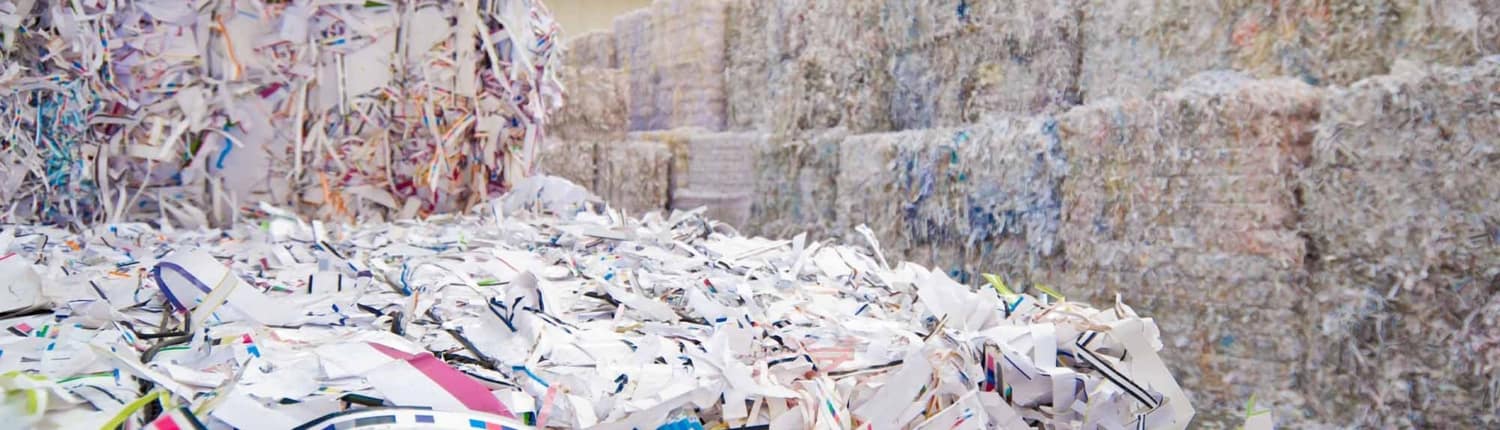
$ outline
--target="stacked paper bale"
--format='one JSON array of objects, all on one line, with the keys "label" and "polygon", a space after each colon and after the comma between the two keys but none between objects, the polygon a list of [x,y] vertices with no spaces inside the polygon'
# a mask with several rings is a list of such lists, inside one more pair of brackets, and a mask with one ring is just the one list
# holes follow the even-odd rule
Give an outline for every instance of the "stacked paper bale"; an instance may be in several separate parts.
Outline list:
[{"label": "stacked paper bale", "polygon": [[775,0],[761,7],[775,8],[768,26],[776,40],[769,88],[773,88],[771,130],[794,135],[796,131],[843,128],[853,133],[890,130],[889,96],[892,82],[886,68],[887,61],[886,46],[879,29],[881,8],[878,2],[831,0]]},{"label": "stacked paper bale", "polygon": [[1065,293],[1091,300],[1113,300],[1115,293],[1162,312],[1164,341],[1174,345],[1202,345],[1200,351],[1179,350],[1170,361],[1182,371],[1199,404],[1218,405],[1221,413],[1254,393],[1287,407],[1295,401],[1288,392],[1304,347],[1286,336],[1297,331],[1301,320],[1295,304],[1278,298],[1299,292],[1305,277],[1304,246],[1296,231],[1297,192],[1294,172],[1302,163],[1312,139],[1322,92],[1292,79],[1253,81],[1238,74],[1218,73],[1196,76],[1184,87],[1150,99],[1104,100],[1074,109],[1061,118],[1063,142],[1072,172],[1062,189],[1065,204],[1063,235],[1071,280],[1080,290]]},{"label": "stacked paper bale", "polygon": [[725,90],[724,86],[725,54],[726,3],[722,0],[657,0],[652,5],[652,64],[655,69],[656,87],[653,92],[658,118],[651,122],[658,129],[685,127],[697,127],[709,130],[724,130]]},{"label": "stacked paper bale", "polygon": [[707,215],[712,218],[728,222],[735,226],[744,226],[749,220],[755,181],[755,161],[759,151],[770,139],[765,133],[750,132],[746,133],[711,133],[688,136],[686,144],[686,174],[675,184],[672,192],[671,205],[673,209],[689,210],[702,206],[708,207]]},{"label": "stacked paper bale", "polygon": [[1086,0],[1083,8],[1084,58],[1080,86],[1087,100],[1116,96],[1143,96],[1174,88],[1186,78],[1200,71],[1234,68],[1262,77],[1291,76],[1315,85],[1351,83],[1362,78],[1386,73],[1397,59],[1464,65],[1483,55],[1500,53],[1500,3],[1487,0],[1403,1],[1373,2],[1354,0],[1213,3],[1184,0]]},{"label": "stacked paper bale", "polygon": [[726,63],[728,67],[724,71],[726,106],[726,128],[732,130],[766,130],[771,122],[771,94],[776,90],[770,87],[773,62],[779,63],[782,59],[775,54],[777,35],[770,28],[772,14],[777,3],[760,0],[730,0],[727,5],[726,50]]},{"label": "stacked paper bale", "polygon": [[629,139],[597,145],[597,177],[594,192],[611,205],[638,214],[650,211],[659,211],[667,209],[670,193],[670,175],[672,163],[672,152],[666,143],[656,141]]},{"label": "stacked paper bale", "polygon": [[839,233],[829,230],[837,216],[834,207],[836,196],[835,178],[839,171],[839,145],[847,134],[843,128],[805,132],[795,135],[771,135],[758,149],[754,160],[755,176],[754,198],[751,209],[751,223],[747,227],[749,232],[774,237],[785,237],[803,232],[819,237]]},{"label": "stacked paper bale", "polygon": [[560,69],[558,76],[568,90],[562,107],[552,116],[551,123],[556,125],[550,128],[549,136],[564,139],[613,140],[624,136],[627,122],[626,96],[628,92],[625,76],[620,70],[594,67],[568,67]]},{"label": "stacked paper bale", "polygon": [[1201,71],[1227,68],[1230,63],[1228,57],[1228,34],[1233,14],[1223,11],[1231,6],[1191,0],[1085,0],[1082,7],[1083,57],[1079,86],[1087,102],[1110,97],[1142,97],[1174,88],[1185,79]]},{"label": "stacked paper bale", "polygon": [[898,163],[897,157],[903,147],[914,147],[934,133],[947,135],[950,131],[907,130],[894,132],[862,134],[849,136],[838,143],[838,161],[835,181],[836,197],[834,208],[833,231],[849,237],[859,225],[864,224],[875,233],[885,250],[895,256],[905,255],[913,248],[909,240],[905,240],[904,204],[908,199],[900,189],[907,183],[899,179],[905,166]]},{"label": "stacked paper bale", "polygon": [[693,137],[707,133],[705,130],[694,128],[682,128],[671,130],[635,132],[629,134],[629,140],[658,142],[665,145],[670,155],[669,162],[669,169],[665,172],[669,190],[674,190],[686,186],[690,159],[689,142]]},{"label": "stacked paper bale", "polygon": [[888,64],[894,83],[889,102],[893,126],[898,129],[926,128],[971,123],[988,114],[1022,114],[1057,113],[1079,102],[1077,82],[1082,52],[1078,22],[1080,12],[1078,0],[949,1],[892,0],[887,2],[882,27],[893,51]]},{"label": "stacked paper bale", "polygon": [[666,125],[659,122],[655,96],[657,78],[653,52],[653,21],[650,9],[640,9],[616,17],[612,23],[615,36],[617,61],[626,77],[628,91],[627,96],[628,130],[634,131],[660,129]]},{"label": "stacked paper bale", "polygon": [[1252,4],[1236,8],[1229,40],[1233,50],[1233,67],[1263,75],[1275,74],[1298,77],[1310,83],[1348,84],[1363,78],[1386,73],[1398,59],[1456,65],[1468,64],[1483,55],[1500,53],[1500,3],[1490,0],[1458,0],[1373,2],[1354,0],[1334,1],[1296,1],[1259,5]]},{"label": "stacked paper bale", "polygon": [[597,189],[599,164],[598,160],[600,148],[609,144],[590,139],[570,139],[550,138],[542,148],[537,161],[538,170],[543,173],[564,178],[592,190]]},{"label": "stacked paper bale", "polygon": [[1330,95],[1301,185],[1306,189],[1302,225],[1319,260],[1312,283],[1315,299],[1309,342],[1327,347],[1311,348],[1306,378],[1309,399],[1318,399],[1312,415],[1333,423],[1380,427],[1492,428],[1500,419],[1495,408],[1493,388],[1500,382],[1493,363],[1500,362],[1500,301],[1495,294],[1500,276],[1500,176],[1496,175],[1500,136],[1500,57],[1492,57],[1467,68],[1417,67],[1361,82]]},{"label": "stacked paper bale", "polygon": [[995,273],[1021,284],[1039,281],[1061,266],[1061,245],[1058,238],[1062,209],[1060,187],[1069,170],[1057,132],[1056,121],[1049,117],[998,118],[968,127],[852,136],[841,144],[836,208],[838,229],[849,229],[860,224],[868,225],[891,254],[937,265],[962,279],[977,280],[978,273]]},{"label": "stacked paper bale", "polygon": [[596,30],[573,37],[567,42],[567,51],[565,57],[567,66],[581,68],[587,67],[600,68],[618,68],[619,64],[616,52],[617,47],[613,31]]}]

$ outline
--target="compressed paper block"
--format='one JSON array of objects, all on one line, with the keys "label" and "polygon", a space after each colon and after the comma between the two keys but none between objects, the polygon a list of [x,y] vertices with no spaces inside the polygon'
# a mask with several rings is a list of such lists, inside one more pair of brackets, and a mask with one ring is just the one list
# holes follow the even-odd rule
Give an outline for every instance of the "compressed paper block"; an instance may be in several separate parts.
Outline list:
[{"label": "compressed paper block", "polygon": [[1315,84],[1348,84],[1366,77],[1387,73],[1397,60],[1465,66],[1481,56],[1500,53],[1500,3],[1490,0],[1404,0],[1372,3],[1367,1],[1345,0],[1328,2],[1305,0],[1275,3],[1271,6],[1253,4],[1234,9],[1233,24],[1229,39],[1233,49],[1233,67],[1263,75],[1293,76]]},{"label": "compressed paper block", "polygon": [[567,42],[565,58],[567,66],[578,68],[619,68],[619,63],[616,52],[616,40],[613,31],[601,30],[596,30],[572,37]]},{"label": "compressed paper block", "polygon": [[707,133],[684,135],[681,140],[677,140],[684,150],[678,156],[685,158],[687,162],[674,165],[679,166],[685,165],[685,173],[674,176],[674,186],[671,198],[671,208],[687,210],[707,205],[710,217],[728,222],[737,227],[743,227],[749,219],[756,175],[756,157],[769,138],[765,133]]},{"label": "compressed paper block", "polygon": [[[1305,161],[1324,92],[1292,79],[1254,80],[1232,73],[1208,73],[1193,78],[1181,88],[1149,99],[1108,100],[1088,103],[1060,117],[1062,141],[1071,171],[1061,190],[1064,203],[1062,236],[1074,297],[1109,300],[1117,293],[1128,299],[1155,300],[1142,307],[1200,314],[1211,306],[1238,307],[1267,305],[1263,300],[1234,300],[1256,296],[1240,290],[1269,290],[1263,297],[1297,294],[1306,277],[1306,250],[1296,230],[1297,197],[1295,172]],[[1163,338],[1170,343],[1206,342],[1200,351],[1178,351],[1174,357],[1197,401],[1210,406],[1200,420],[1216,416],[1233,419],[1229,408],[1254,393],[1292,415],[1296,401],[1291,374],[1238,373],[1205,364],[1192,369],[1188,364],[1226,353],[1239,338],[1299,333],[1308,323],[1302,318],[1290,318],[1249,325],[1235,321],[1163,326]],[[1274,361],[1280,359],[1273,352],[1256,350],[1244,359]]]},{"label": "compressed paper block", "polygon": [[1056,121],[1049,117],[995,118],[970,127],[852,136],[841,144],[836,225],[844,229],[866,223],[887,247],[917,261],[933,264],[962,279],[978,279],[978,273],[996,273],[1019,285],[1045,279],[1061,262],[1059,234],[1062,211],[1060,187],[1069,170],[1057,136]]},{"label": "compressed paper block", "polygon": [[[648,34],[639,40],[650,45],[645,51],[644,63],[621,64],[631,77],[632,93],[631,106],[645,105],[640,116],[633,116],[630,130],[659,130],[683,127],[695,127],[716,131],[725,128],[725,36],[727,9],[724,0],[656,0],[649,10]],[[644,92],[635,92],[637,85],[645,85]]]},{"label": "compressed paper block", "polygon": [[626,96],[628,92],[624,74],[620,70],[591,67],[575,68],[569,67],[559,70],[558,78],[568,90],[563,105],[552,117],[548,135],[564,139],[618,139],[624,135],[627,125],[627,115]]},{"label": "compressed paper block", "polygon": [[1398,1],[1372,2],[1356,0],[1216,3],[1175,0],[1086,0],[1083,11],[1084,54],[1081,87],[1086,101],[1112,97],[1137,97],[1171,89],[1197,72],[1219,69],[1241,70],[1258,77],[1291,76],[1313,85],[1348,84],[1365,77],[1386,73],[1397,60],[1463,65],[1485,55],[1500,53],[1500,3],[1487,0]]},{"label": "compressed paper block", "polygon": [[691,210],[701,207],[706,207],[705,216],[728,223],[738,228],[745,225],[749,220],[753,198],[753,192],[748,190],[740,191],[705,191],[694,189],[678,189],[673,191],[672,200],[672,209],[683,210]]},{"label": "compressed paper block", "polygon": [[842,128],[855,133],[890,130],[889,96],[892,83],[887,70],[887,52],[879,28],[881,8],[878,2],[827,0],[777,0],[766,6],[775,10],[770,27],[774,37],[780,38],[774,49],[772,79],[768,86],[772,91],[772,130],[781,133],[834,128]]},{"label": "compressed paper block", "polygon": [[692,189],[700,191],[738,193],[752,190],[754,186],[756,159],[760,150],[769,140],[767,133],[724,133],[696,134],[686,136],[686,175],[680,177],[680,181],[675,184],[679,189]]},{"label": "compressed paper block", "polygon": [[687,186],[690,161],[689,142],[695,137],[708,134],[705,130],[694,128],[679,129],[660,131],[634,132],[628,135],[630,140],[659,142],[665,145],[670,155],[668,177],[670,191]]},{"label": "compressed paper block", "polygon": [[596,193],[612,206],[622,208],[636,214],[668,208],[672,159],[672,152],[666,143],[640,140],[615,141],[598,143],[597,162],[598,168]]},{"label": "compressed paper block", "polygon": [[756,173],[750,225],[746,227],[748,232],[774,237],[782,237],[804,231],[815,237],[837,235],[841,233],[830,229],[836,218],[834,207],[836,199],[835,179],[838,172],[839,142],[848,134],[842,128],[804,133],[794,136],[774,135],[759,147],[754,164]]},{"label": "compressed paper block", "polygon": [[[1500,268],[1500,177],[1494,174],[1500,154],[1500,106],[1494,102],[1500,91],[1500,57],[1491,57],[1464,68],[1418,66],[1362,81],[1332,94],[1326,104],[1308,167],[1300,177],[1305,203],[1300,224],[1321,261],[1311,284],[1316,299],[1307,310],[1317,324],[1308,334],[1309,342],[1341,348],[1315,348],[1305,362],[1310,415],[1325,422],[1377,427],[1488,427],[1500,420],[1487,389],[1497,384],[1496,374],[1490,370],[1500,353],[1492,340],[1500,322],[1500,304],[1494,292]],[[1385,388],[1372,381],[1403,381]],[[1314,371],[1329,366],[1344,369],[1338,372]]]},{"label": "compressed paper block", "polygon": [[598,171],[598,153],[600,145],[605,144],[598,141],[585,139],[579,140],[569,140],[554,138],[548,140],[543,146],[538,161],[538,171],[545,174],[562,177],[591,190],[597,189]]},{"label": "compressed paper block", "polygon": [[1082,7],[1083,58],[1079,83],[1084,102],[1089,103],[1111,97],[1142,97],[1175,88],[1185,79],[1199,72],[1230,67],[1228,34],[1233,24],[1233,15],[1223,11],[1233,6],[1190,0],[1084,0]]},{"label": "compressed paper block", "polygon": [[852,135],[838,143],[838,167],[835,180],[836,198],[833,211],[835,215],[834,226],[836,232],[847,237],[855,237],[854,229],[861,224],[867,225],[881,241],[886,251],[895,255],[906,255],[912,246],[904,237],[905,228],[903,207],[907,199],[897,187],[899,178],[897,172],[905,166],[898,164],[897,156],[901,146],[919,141],[932,132],[925,130],[910,130],[906,131]]},{"label": "compressed paper block", "polygon": [[640,9],[616,17],[612,22],[616,43],[617,61],[626,77],[628,126],[629,131],[664,129],[666,124],[655,122],[659,120],[655,96],[657,85],[655,57],[653,53],[653,21],[650,9]]},{"label": "compressed paper block", "polygon": [[759,0],[730,0],[727,5],[725,67],[724,72],[726,107],[726,130],[768,130],[771,123],[772,67],[773,59],[779,63],[781,58],[775,55],[775,42],[780,35],[772,33],[770,26],[776,3]]},{"label": "compressed paper block", "polygon": [[[998,2],[990,1],[956,4],[936,4],[911,0],[902,3],[917,3],[917,15],[897,15],[909,20],[914,30],[896,35],[888,44],[897,48],[890,58],[890,70],[894,84],[890,99],[892,124],[897,130],[971,124],[984,115],[1057,113],[1079,102],[1077,83],[1082,50],[1078,25],[1078,2],[1074,0],[1029,0]],[[935,16],[951,21],[940,30],[922,31],[918,29],[934,25],[917,18]]]}]

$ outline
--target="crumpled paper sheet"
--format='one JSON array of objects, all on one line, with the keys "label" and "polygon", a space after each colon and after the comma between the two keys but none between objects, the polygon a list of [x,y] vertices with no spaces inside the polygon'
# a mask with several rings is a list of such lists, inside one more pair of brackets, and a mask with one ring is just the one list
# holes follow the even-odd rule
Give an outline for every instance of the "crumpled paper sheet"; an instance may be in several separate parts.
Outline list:
[{"label": "crumpled paper sheet", "polygon": [[158,220],[191,227],[231,222],[239,208],[252,201],[273,201],[319,218],[388,218],[467,207],[497,194],[530,170],[550,111],[560,104],[561,88],[552,76],[557,26],[539,0],[431,2],[339,1],[101,1],[44,2],[8,0],[0,2],[0,30],[4,30],[4,64],[0,70],[0,135],[4,136],[5,221],[80,224]]},{"label": "crumpled paper sheet", "polygon": [[[1057,298],[1013,293],[1000,281],[971,287],[915,264],[886,260],[873,240],[838,242],[751,238],[688,211],[629,218],[601,208],[585,190],[555,177],[534,177],[516,185],[516,192],[465,214],[414,221],[337,225],[306,221],[275,207],[262,206],[255,225],[225,230],[154,230],[139,224],[111,224],[74,234],[48,227],[13,226],[5,230],[8,268],[35,271],[50,305],[38,312],[0,317],[0,385],[9,423],[38,429],[115,421],[139,425],[153,396],[167,398],[171,418],[190,413],[213,426],[291,427],[360,402],[432,407],[440,411],[487,411],[544,428],[633,428],[767,425],[771,428],[1020,428],[1024,427],[1185,428],[1194,411],[1157,354],[1161,347],[1155,324],[1119,301],[1102,309]],[[147,334],[182,331],[159,338]]]}]

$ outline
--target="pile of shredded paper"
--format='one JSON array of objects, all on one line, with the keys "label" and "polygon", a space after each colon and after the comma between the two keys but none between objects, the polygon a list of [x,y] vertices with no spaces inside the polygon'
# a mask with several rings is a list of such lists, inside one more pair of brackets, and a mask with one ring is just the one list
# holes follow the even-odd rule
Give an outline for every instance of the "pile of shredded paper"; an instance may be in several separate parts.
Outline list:
[{"label": "pile of shredded paper", "polygon": [[46,227],[6,226],[0,237],[0,275],[9,287],[0,290],[0,404],[1,428],[259,428],[470,425],[480,428],[934,428],[1185,428],[1194,411],[1159,356],[1156,325],[1119,302],[1102,309],[1067,301],[1053,288],[1041,296],[1014,293],[995,277],[983,286],[966,286],[918,265],[886,261],[868,230],[856,244],[746,237],[693,211],[628,218],[564,179],[538,177],[525,180],[509,195],[458,215],[384,224],[326,225],[264,204],[245,226],[230,230],[155,230],[143,224],[112,224],[77,233]]},{"label": "pile of shredded paper", "polygon": [[562,103],[562,85],[554,78],[559,27],[541,0],[394,1],[357,0],[0,0],[0,202],[0,221],[76,225],[169,219],[178,226],[229,225],[245,204],[266,201],[319,219],[388,219],[459,210],[493,198],[531,171],[549,113]]}]

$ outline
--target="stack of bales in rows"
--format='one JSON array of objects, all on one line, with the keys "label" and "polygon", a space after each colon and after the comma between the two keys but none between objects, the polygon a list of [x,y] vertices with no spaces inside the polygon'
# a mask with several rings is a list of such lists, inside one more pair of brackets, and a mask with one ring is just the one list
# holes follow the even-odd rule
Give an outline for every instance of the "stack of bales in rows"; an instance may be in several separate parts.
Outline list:
[{"label": "stack of bales in rows", "polygon": [[977,279],[977,273],[996,273],[1015,282],[1034,282],[1056,270],[1061,260],[1059,231],[1062,207],[1060,188],[1069,170],[1054,118],[1048,117],[998,119],[967,127],[852,136],[841,145],[836,209],[838,230],[849,230],[861,223],[870,226],[889,253],[936,265],[960,279]]},{"label": "stack of bales in rows", "polygon": [[1468,68],[1415,68],[1361,82],[1329,96],[1308,167],[1301,175],[1305,196],[1301,226],[1319,258],[1312,269],[1311,324],[1308,366],[1309,387],[1327,401],[1316,404],[1313,415],[1333,421],[1380,427],[1491,427],[1499,422],[1495,402],[1500,345],[1500,239],[1500,139],[1500,57],[1493,57]]},{"label": "stack of bales in rows", "polygon": [[1300,314],[1290,296],[1301,292],[1306,252],[1296,230],[1297,197],[1295,171],[1307,158],[1323,92],[1292,79],[1250,80],[1236,74],[1214,73],[1196,76],[1184,87],[1150,99],[1105,100],[1076,108],[1061,118],[1062,139],[1072,171],[1062,189],[1064,205],[1062,236],[1067,255],[1070,294],[1088,302],[1109,302],[1117,295],[1163,320],[1163,341],[1176,346],[1199,345],[1202,350],[1180,349],[1170,358],[1199,405],[1232,404],[1253,394],[1272,395],[1285,406],[1297,361],[1306,350],[1283,336],[1294,331]]},{"label": "stack of bales in rows", "polygon": [[943,1],[887,0],[883,11],[881,28],[888,47],[892,50],[887,66],[893,82],[889,100],[891,121],[895,129],[942,127],[971,123],[990,113],[1022,114],[1057,113],[1080,102],[1077,86],[1082,48],[1078,23],[1078,0]]},{"label": "stack of bales in rows", "polygon": [[1500,3],[1487,0],[1395,1],[1372,2],[1359,0],[1254,2],[1205,2],[1186,0],[1085,0],[1081,14],[1084,52],[1080,85],[1085,100],[1122,96],[1142,96],[1171,89],[1198,72],[1219,69],[1241,70],[1260,77],[1291,76],[1313,85],[1346,84],[1388,72],[1397,59],[1465,65],[1484,55],[1500,53]]}]

